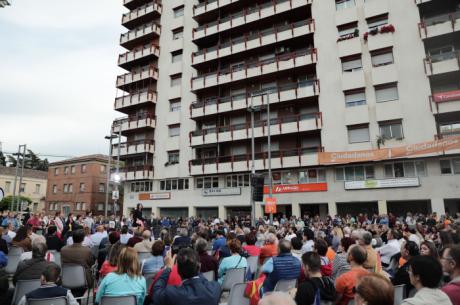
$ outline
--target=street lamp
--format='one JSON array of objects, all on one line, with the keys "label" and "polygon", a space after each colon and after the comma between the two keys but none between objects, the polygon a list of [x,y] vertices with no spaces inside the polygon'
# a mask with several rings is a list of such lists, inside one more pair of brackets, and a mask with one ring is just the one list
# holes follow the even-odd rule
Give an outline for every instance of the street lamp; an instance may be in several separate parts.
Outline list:
[{"label": "street lamp", "polygon": [[106,193],[104,211],[104,216],[107,217],[108,204],[109,198],[109,190],[111,171],[112,149],[112,140],[118,136],[111,133],[110,136],[105,136],[104,138],[107,140],[109,140],[109,152],[108,169],[106,172],[107,176],[107,180]]}]

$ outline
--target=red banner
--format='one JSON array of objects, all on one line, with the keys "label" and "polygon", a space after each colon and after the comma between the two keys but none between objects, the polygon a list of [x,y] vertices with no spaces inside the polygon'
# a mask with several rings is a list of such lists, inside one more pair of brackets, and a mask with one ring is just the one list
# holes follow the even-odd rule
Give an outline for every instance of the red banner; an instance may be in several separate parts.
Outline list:
[{"label": "red banner", "polygon": [[[327,183],[310,183],[306,184],[297,184],[281,185],[277,185],[273,186],[272,191],[272,193],[287,193],[308,192],[312,192],[327,191]],[[269,194],[269,187],[265,185],[264,190],[264,194]]]},{"label": "red banner", "polygon": [[433,101],[438,103],[445,102],[449,101],[460,100],[460,90],[454,90],[452,91],[442,92],[438,93],[434,93],[432,96]]},{"label": "red banner", "polygon": [[276,214],[277,211],[276,206],[276,198],[275,198],[271,197],[273,198],[266,198],[265,201],[265,213],[268,214]]}]

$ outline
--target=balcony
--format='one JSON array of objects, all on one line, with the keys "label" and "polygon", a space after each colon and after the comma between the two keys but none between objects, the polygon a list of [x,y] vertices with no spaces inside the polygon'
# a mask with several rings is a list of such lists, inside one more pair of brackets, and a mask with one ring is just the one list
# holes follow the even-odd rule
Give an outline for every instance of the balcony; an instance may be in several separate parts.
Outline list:
[{"label": "balcony", "polygon": [[154,66],[145,66],[147,67],[142,67],[140,71],[133,72],[124,74],[117,77],[116,85],[118,89],[124,90],[129,85],[147,80],[158,80],[158,69]]},{"label": "balcony", "polygon": [[152,45],[142,46],[143,47],[132,49],[134,50],[119,55],[118,62],[118,66],[123,67],[121,68],[128,69],[135,65],[141,65],[146,64],[152,59],[150,58],[154,56],[158,58],[160,54],[160,50],[158,46],[151,44]]},{"label": "balcony", "polygon": [[456,71],[460,70],[460,51],[456,50],[451,52],[433,55],[428,57],[424,59],[425,69],[426,74],[429,76]]},{"label": "balcony", "polygon": [[118,111],[125,110],[132,107],[149,103],[156,103],[157,101],[157,92],[152,90],[148,90],[150,91],[145,91],[126,95],[119,97],[116,98],[114,104],[114,109]]},{"label": "balcony", "polygon": [[[248,171],[251,170],[252,160],[251,153],[246,154],[225,156],[191,160],[189,162],[189,171],[191,175],[197,175],[223,173],[238,172]],[[299,148],[291,150],[287,150],[271,151],[271,165],[273,169],[291,168],[295,167],[312,166],[318,165],[318,153],[322,149],[319,147],[313,147],[309,148]],[[268,152],[260,152],[255,154],[255,170],[268,170]]]},{"label": "balcony", "polygon": [[133,29],[137,25],[145,23],[152,19],[160,16],[162,12],[162,4],[154,2],[150,2],[122,15],[122,25],[129,29]]},{"label": "balcony", "polygon": [[429,98],[430,103],[430,107],[434,114],[439,114],[453,112],[460,112],[460,89],[455,90],[433,93]]},{"label": "balcony", "polygon": [[133,10],[138,7],[142,5],[148,4],[149,3],[153,1],[151,0],[123,0],[123,5],[127,8],[131,10]]},{"label": "balcony", "polygon": [[154,170],[152,165],[140,165],[138,166],[128,166],[124,167],[120,173],[122,182],[123,181],[138,180],[142,180],[153,179],[154,174]]},{"label": "balcony", "polygon": [[[224,97],[209,99],[191,104],[190,110],[191,112],[191,117],[194,118],[241,109],[247,109],[251,103],[251,92],[242,94]],[[319,95],[320,88],[319,85],[319,80],[311,80],[288,84],[263,89],[268,93],[268,99],[271,105],[272,104],[294,100],[298,100]],[[252,104],[256,107],[265,104],[264,97],[259,95],[252,98]],[[262,91],[254,93],[254,94],[263,92]]]},{"label": "balcony", "polygon": [[191,86],[192,90],[198,90],[237,81],[257,77],[263,75],[279,72],[316,63],[317,59],[316,49],[305,49],[276,56],[272,58],[248,64],[241,65],[237,67],[229,68],[194,77],[191,80]]},{"label": "balcony", "polygon": [[436,36],[438,36],[457,31],[460,31],[460,11],[440,15],[424,19],[418,24],[420,37],[424,39]]},{"label": "balcony", "polygon": [[193,13],[194,17],[196,17],[206,13],[210,12],[228,5],[240,1],[238,0],[205,0],[205,1],[193,6]]},{"label": "balcony", "polygon": [[[215,143],[219,143],[247,139],[251,138],[251,122],[245,122],[245,123],[223,126],[202,130],[198,130],[190,133],[190,145],[195,146]],[[321,129],[322,125],[322,115],[319,111],[318,113],[301,114],[274,118],[270,119],[270,134],[273,136],[284,134],[294,133],[317,130]],[[266,120],[254,121],[254,137],[265,137],[268,133],[267,122]]]},{"label": "balcony", "polygon": [[139,27],[127,32],[128,33],[121,34],[120,41],[120,45],[126,48],[130,49],[144,42],[148,43],[156,36],[160,36],[161,32],[161,26],[155,23],[150,23]]},{"label": "balcony", "polygon": [[[154,140],[141,140],[137,141],[127,142],[120,143],[120,156],[125,156],[130,155],[150,153],[150,154],[154,154]],[[118,153],[118,144],[114,144],[112,150],[112,157],[117,157]]]},{"label": "balcony", "polygon": [[206,48],[192,54],[192,64],[194,65],[224,57],[268,45],[313,33],[315,29],[315,25],[314,20],[309,19],[285,25],[269,28],[249,35],[245,34],[228,42],[220,44],[210,48]]},{"label": "balcony", "polygon": [[254,3],[254,6],[235,13],[229,16],[223,18],[219,18],[213,22],[205,24],[194,29],[192,33],[193,40],[196,40],[231,29],[263,19],[310,4],[312,0],[278,0],[276,1],[267,2],[260,5]]},{"label": "balcony", "polygon": [[114,120],[112,127],[112,132],[117,133],[121,132],[123,134],[133,130],[142,129],[150,129],[156,127],[156,120],[154,115],[146,113],[148,114],[144,114],[129,116]]}]

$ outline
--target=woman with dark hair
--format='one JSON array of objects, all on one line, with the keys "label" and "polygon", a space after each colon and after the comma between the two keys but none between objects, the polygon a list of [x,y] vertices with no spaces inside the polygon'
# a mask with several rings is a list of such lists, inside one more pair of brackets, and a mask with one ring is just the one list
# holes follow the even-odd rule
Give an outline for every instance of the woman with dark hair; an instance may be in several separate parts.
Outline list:
[{"label": "woman with dark hair", "polygon": [[220,264],[218,271],[218,280],[221,285],[223,282],[226,271],[230,269],[241,268],[248,268],[246,259],[240,255],[241,249],[241,244],[238,239],[234,238],[229,240],[227,244],[229,249],[230,249],[231,255],[223,259]]},{"label": "woman with dark hair", "polygon": [[12,245],[14,246],[23,248],[24,252],[32,251],[32,247],[31,240],[29,236],[29,231],[28,227],[24,226],[22,226],[17,230],[16,235],[12,240]]},{"label": "woman with dark hair", "polygon": [[452,305],[452,304],[448,296],[438,288],[443,274],[441,263],[431,256],[421,255],[411,259],[408,272],[410,277],[410,281],[417,291],[414,297],[403,300],[402,305]]},{"label": "woman with dark hair", "polygon": [[439,255],[435,245],[433,242],[429,241],[424,241],[421,243],[420,250],[420,254],[422,255],[426,255],[434,257],[435,259],[439,259]]},{"label": "woman with dark hair", "polygon": [[145,221],[142,214],[143,206],[140,202],[136,205],[136,209],[132,211],[133,218],[133,222],[132,226],[135,227],[139,226],[143,226],[144,221]]},{"label": "woman with dark hair", "polygon": [[160,240],[156,240],[152,245],[151,251],[152,257],[151,257],[147,259],[143,262],[142,271],[143,274],[158,272],[164,265],[163,258],[163,253],[165,248],[164,243]]},{"label": "woman with dark hair", "polygon": [[119,256],[121,249],[125,246],[119,243],[117,243],[111,246],[107,260],[105,260],[99,272],[101,278],[105,277],[108,273],[113,272],[117,269],[118,256]]},{"label": "woman with dark hair", "polygon": [[260,248],[254,245],[256,244],[257,238],[255,233],[251,232],[252,233],[247,234],[245,238],[246,242],[246,245],[242,248],[251,256],[259,256],[260,252]]},{"label": "woman with dark hair", "polygon": [[218,263],[215,257],[211,256],[207,253],[208,246],[208,242],[204,239],[202,238],[198,238],[195,243],[195,250],[197,251],[199,258],[200,264],[200,272],[203,273],[210,271],[214,271],[216,275],[217,273],[218,267]]},{"label": "woman with dark hair", "polygon": [[355,305],[394,305],[394,287],[390,281],[384,276],[379,274],[369,274],[371,275],[366,275],[360,278],[357,283],[354,290],[355,292]]},{"label": "woman with dark hair", "polygon": [[348,255],[347,254],[348,250],[351,245],[355,243],[353,239],[350,237],[345,237],[341,239],[337,254],[334,259],[332,264],[333,268],[331,278],[334,280],[340,276],[342,274],[350,270],[351,269],[350,265],[347,260]]}]

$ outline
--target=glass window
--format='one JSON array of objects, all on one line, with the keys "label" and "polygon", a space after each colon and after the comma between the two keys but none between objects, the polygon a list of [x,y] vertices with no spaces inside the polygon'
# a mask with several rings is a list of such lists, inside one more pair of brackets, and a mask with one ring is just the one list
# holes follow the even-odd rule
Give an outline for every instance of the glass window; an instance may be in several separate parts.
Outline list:
[{"label": "glass window", "polygon": [[442,174],[452,174],[451,164],[450,160],[440,160],[441,175]]},{"label": "glass window", "polygon": [[170,100],[170,112],[180,111],[181,109],[181,99],[179,98],[175,99]]},{"label": "glass window", "polygon": [[73,191],[73,184],[69,184],[69,189],[68,190],[71,194]]},{"label": "glass window", "polygon": [[53,185],[53,192],[54,194],[57,193],[57,185]]},{"label": "glass window", "polygon": [[65,166],[67,167],[64,167],[64,175],[68,175],[69,171],[69,167]]},{"label": "glass window", "polygon": [[452,159],[452,165],[454,174],[460,174],[460,158],[456,158]]},{"label": "glass window", "polygon": [[105,173],[106,171],[106,165],[101,165],[100,167],[100,171],[101,173]]},{"label": "glass window", "polygon": [[355,6],[355,1],[353,0],[336,0],[336,9],[337,11],[340,10],[353,7]]},{"label": "glass window", "polygon": [[165,180],[161,180],[160,183],[160,190],[165,190]]},{"label": "glass window", "polygon": [[349,181],[352,180],[354,180],[354,168],[352,167],[345,167],[345,179]]},{"label": "glass window", "polygon": [[381,15],[373,17],[367,19],[367,22],[369,30],[380,27],[380,26],[388,24],[388,14],[385,14]]},{"label": "glass window", "polygon": [[99,186],[99,192],[105,192],[105,184],[104,183],[100,183]]},{"label": "glass window", "polygon": [[11,182],[10,181],[6,181],[5,184],[5,192],[10,192]]},{"label": "glass window", "polygon": [[182,50],[174,52],[171,53],[172,59],[172,63],[181,62],[182,60],[182,54],[183,54]]},{"label": "glass window", "polygon": [[179,74],[177,74],[170,76],[170,81],[171,79],[170,86],[172,87],[179,86],[181,83],[181,76],[182,76],[180,72]]},{"label": "glass window", "polygon": [[374,179],[375,177],[374,171],[374,167],[372,166],[366,166],[365,169],[366,179]]},{"label": "glass window", "polygon": [[418,176],[426,176],[426,171],[425,162],[423,161],[415,161],[415,165],[416,171]]},{"label": "glass window", "polygon": [[198,189],[203,188],[204,183],[204,179],[202,178],[196,178],[195,181],[195,187]]},{"label": "glass window", "polygon": [[63,187],[63,192],[66,193],[68,192],[68,184],[64,184]]},{"label": "glass window", "polygon": [[80,183],[80,192],[84,192],[85,190],[85,184],[84,183]]},{"label": "glass window", "polygon": [[173,35],[173,40],[175,40],[183,38],[183,27],[182,27],[175,29],[172,31]]},{"label": "glass window", "polygon": [[71,166],[71,174],[75,174],[76,170],[75,166]]},{"label": "glass window", "polygon": [[174,125],[169,125],[169,136],[172,137],[179,136],[180,134],[180,124],[176,124]]},{"label": "glass window", "polygon": [[54,175],[59,175],[59,168],[55,168],[54,171]]},{"label": "glass window", "polygon": [[339,35],[339,37],[342,37],[354,34],[358,29],[357,21],[352,23],[343,25],[341,25],[337,27]]},{"label": "glass window", "polygon": [[318,182],[325,182],[326,180],[326,171],[323,169],[318,169]]},{"label": "glass window", "polygon": [[166,180],[166,190],[171,190],[172,185],[171,180]]},{"label": "glass window", "polygon": [[81,167],[81,173],[85,173],[86,171],[86,164],[82,164]]},{"label": "glass window", "polygon": [[349,143],[354,143],[369,142],[370,140],[369,127],[366,125],[354,125],[352,126],[348,126],[348,135]]},{"label": "glass window", "polygon": [[375,51],[371,53],[371,60],[373,67],[383,66],[384,65],[393,64],[394,62],[392,48],[388,48],[390,49],[384,49]]},{"label": "glass window", "polygon": [[355,169],[355,180],[365,180],[364,167],[362,166],[357,166],[353,169]]},{"label": "glass window", "polygon": [[189,179],[187,178],[188,179],[184,179],[184,189],[189,189]]},{"label": "glass window", "polygon": [[184,188],[184,179],[178,179],[178,188],[179,190],[183,190]]},{"label": "glass window", "polygon": [[184,15],[184,7],[183,5],[178,7],[177,7],[173,9],[174,15],[175,19],[176,18],[180,17]]},{"label": "glass window", "polygon": [[394,163],[394,177],[398,178],[399,177],[404,177],[404,167],[403,163]]},{"label": "glass window", "polygon": [[38,193],[36,194],[40,193],[41,184],[40,186],[40,184],[36,184],[35,187],[35,193]]},{"label": "glass window", "polygon": [[375,87],[376,99],[377,102],[384,102],[389,101],[398,100],[399,98],[397,87],[397,84],[391,84],[389,85],[377,86]]},{"label": "glass window", "polygon": [[342,63],[342,71],[345,72],[350,72],[362,70],[362,63],[361,56],[357,57],[353,57],[343,58],[341,59]]},{"label": "glass window", "polygon": [[405,162],[404,165],[404,177],[414,177],[415,175],[415,170],[414,163],[412,162]]},{"label": "glass window", "polygon": [[393,168],[392,164],[385,164],[384,167],[384,172],[385,178],[393,178]]},{"label": "glass window", "polygon": [[335,176],[337,181],[343,181],[344,179],[344,169],[342,168],[336,168],[335,171]]},{"label": "glass window", "polygon": [[179,163],[179,151],[169,151],[168,154],[168,163],[171,164],[175,164]]},{"label": "glass window", "polygon": [[380,122],[379,124],[381,137],[385,138],[386,139],[402,139],[403,137],[402,122],[400,121],[393,121],[389,122]]},{"label": "glass window", "polygon": [[346,107],[351,107],[355,106],[364,105],[366,104],[366,100],[365,91],[364,89],[360,90],[356,90],[345,92],[345,99]]},{"label": "glass window", "polygon": [[173,190],[177,190],[178,186],[178,183],[176,179],[172,179],[174,180],[171,180],[171,189]]}]

